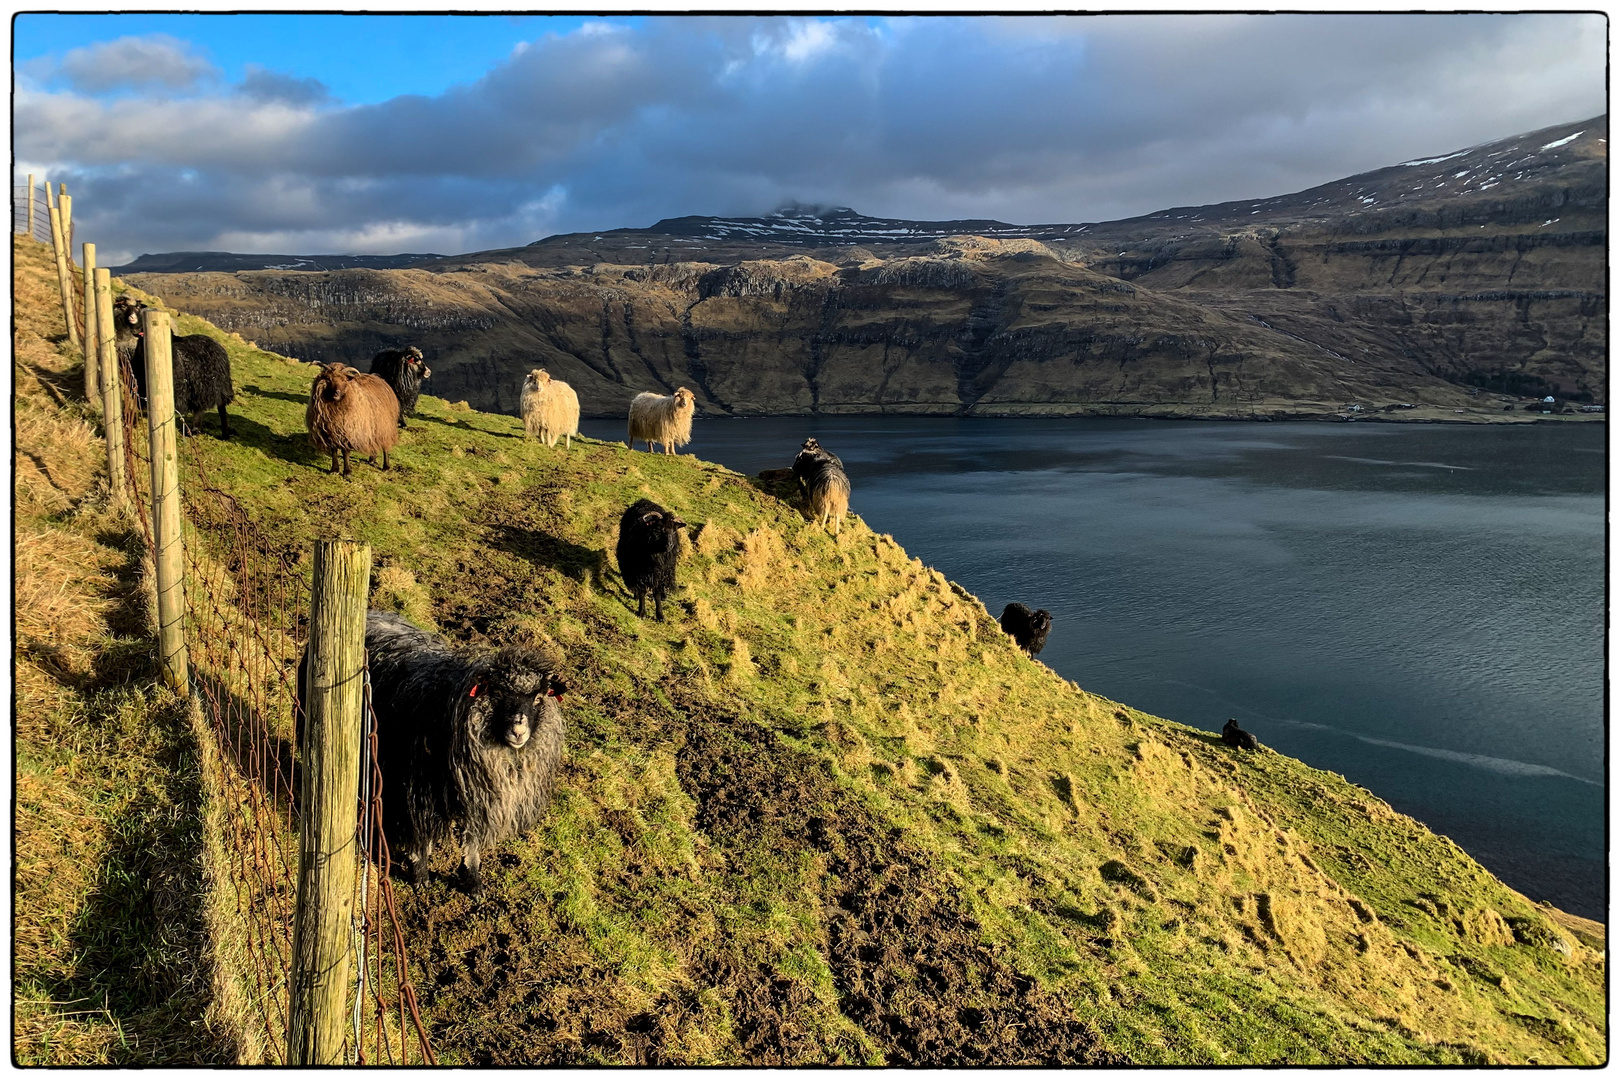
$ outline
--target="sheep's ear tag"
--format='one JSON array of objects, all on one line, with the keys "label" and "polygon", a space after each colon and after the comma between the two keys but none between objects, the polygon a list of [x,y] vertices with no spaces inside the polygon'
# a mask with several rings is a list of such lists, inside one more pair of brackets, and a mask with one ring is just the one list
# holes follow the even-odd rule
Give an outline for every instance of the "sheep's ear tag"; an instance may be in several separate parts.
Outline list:
[{"label": "sheep's ear tag", "polygon": [[477,684],[475,683],[469,691],[469,698],[476,698],[481,687],[481,684]]}]

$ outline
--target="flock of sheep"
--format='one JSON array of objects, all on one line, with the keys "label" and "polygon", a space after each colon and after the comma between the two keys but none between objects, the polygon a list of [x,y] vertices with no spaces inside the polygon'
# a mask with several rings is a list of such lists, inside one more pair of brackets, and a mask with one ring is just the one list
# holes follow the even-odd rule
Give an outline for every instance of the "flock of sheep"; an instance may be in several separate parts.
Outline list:
[{"label": "flock of sheep", "polygon": [[[519,833],[538,821],[551,796],[563,745],[561,657],[544,651],[512,647],[488,655],[460,651],[389,612],[369,611],[365,630],[383,793],[384,835],[411,881],[421,881],[436,842],[449,841],[454,826],[462,836],[464,885],[475,893],[481,887],[480,850]],[[323,364],[313,380],[305,419],[312,445],[332,456],[332,471],[350,475],[349,453],[379,457],[384,471],[407,417],[414,414],[423,381],[432,375],[419,349],[411,347],[379,351],[367,374],[342,363]],[[649,594],[660,622],[664,598],[674,588],[685,523],[676,513],[642,498],[622,512],[615,552],[623,580],[643,618]],[[210,337],[174,336],[175,412],[192,416],[217,407],[223,436],[230,435],[226,407],[233,399],[228,353]],[[841,460],[811,437],[805,440],[790,469],[804,496],[806,516],[837,534],[849,505],[850,484]],[[520,407],[526,433],[552,448],[578,434],[580,405],[574,389],[537,368],[524,379]],[[695,397],[683,386],[670,395],[639,393],[630,404],[626,440],[670,453],[691,441]],[[121,296],[115,317],[120,355],[129,362],[143,404],[146,387],[140,304]],[[1051,613],[1013,602],[1002,613],[1000,625],[1032,658],[1042,650],[1052,624]],[[1229,722],[1224,741],[1253,750],[1255,738]],[[305,667],[299,664],[300,727]]]}]

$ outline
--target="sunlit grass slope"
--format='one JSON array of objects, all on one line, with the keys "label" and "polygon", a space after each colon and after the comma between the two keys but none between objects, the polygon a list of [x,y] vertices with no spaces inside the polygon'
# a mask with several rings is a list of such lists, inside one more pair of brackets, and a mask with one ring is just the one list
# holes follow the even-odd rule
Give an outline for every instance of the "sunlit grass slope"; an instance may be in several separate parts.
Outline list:
[{"label": "sunlit grass slope", "polygon": [[[1342,778],[1268,751],[1240,754],[1201,732],[1091,695],[1018,652],[976,599],[853,518],[834,539],[753,480],[693,457],[652,455],[584,438],[569,453],[524,439],[519,421],[425,397],[387,472],[357,462],[352,480],[334,476],[303,436],[303,407],[313,370],[181,316],[182,332],[212,332],[231,349],[238,390],[232,441],[220,442],[210,418],[187,449],[291,555],[306,560],[312,538],[342,534],[370,542],[377,567],[373,600],[467,643],[552,639],[566,650],[573,675],[564,781],[545,823],[486,864],[489,890],[472,900],[451,886],[452,852],[426,887],[400,889],[420,994],[442,1060],[462,1063],[1447,1062],[1599,1062],[1605,1052],[1602,928],[1537,906],[1498,882],[1455,846]],[[663,624],[637,619],[610,556],[622,508],[645,495],[700,526],[681,567],[682,590]]]}]

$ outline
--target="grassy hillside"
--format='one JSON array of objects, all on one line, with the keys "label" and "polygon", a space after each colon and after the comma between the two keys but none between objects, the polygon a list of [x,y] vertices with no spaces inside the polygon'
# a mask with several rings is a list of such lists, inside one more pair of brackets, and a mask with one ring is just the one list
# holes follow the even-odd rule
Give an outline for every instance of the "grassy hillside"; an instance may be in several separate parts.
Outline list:
[{"label": "grassy hillside", "polygon": [[201,921],[201,794],[193,734],[182,703],[154,683],[155,664],[139,529],[110,507],[96,415],[82,401],[82,365],[67,342],[55,276],[41,245],[23,239],[15,245],[13,380],[14,705],[13,1060],[20,1065],[203,1063],[227,1061],[228,1036],[205,1019],[211,995],[209,942]]},{"label": "grassy hillside", "polygon": [[[1499,883],[1456,847],[1342,778],[1271,752],[1238,754],[1207,734],[1091,695],[1018,652],[977,600],[853,518],[834,539],[758,482],[690,456],[651,455],[584,438],[569,452],[524,440],[518,421],[425,397],[388,474],[358,462],[352,479],[331,476],[302,433],[310,369],[181,316],[182,332],[213,332],[231,350],[238,391],[230,443],[206,429],[186,446],[268,531],[299,553],[318,535],[368,540],[377,566],[373,600],[465,642],[556,641],[569,656],[568,743],[560,791],[543,825],[486,862],[487,892],[473,900],[452,887],[453,853],[443,853],[428,885],[399,890],[420,998],[441,1061],[462,1063],[1599,1062],[1605,1057],[1603,928],[1536,905]],[[618,514],[641,495],[678,510],[696,529],[665,624],[638,619],[610,558]],[[44,272],[39,252],[24,244],[18,273]]]}]

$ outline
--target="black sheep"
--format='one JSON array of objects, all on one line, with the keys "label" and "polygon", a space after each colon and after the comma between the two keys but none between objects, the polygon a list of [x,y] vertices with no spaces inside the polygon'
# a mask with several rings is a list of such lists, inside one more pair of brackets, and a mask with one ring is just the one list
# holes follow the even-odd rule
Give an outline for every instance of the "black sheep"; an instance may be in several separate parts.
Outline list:
[{"label": "black sheep", "polygon": [[675,585],[675,571],[681,548],[680,535],[686,524],[668,510],[647,499],[641,499],[626,509],[621,518],[616,555],[625,584],[638,599],[638,616],[645,617],[645,600],[650,591],[655,603],[655,619],[662,621],[662,599]]},{"label": "black sheep", "polygon": [[[481,889],[480,849],[521,833],[540,820],[553,790],[566,731],[559,703],[567,688],[558,673],[560,657],[514,647],[475,657],[458,654],[439,638],[417,628],[391,612],[368,611],[366,629],[372,705],[376,719],[377,763],[382,779],[382,824],[391,855],[413,883],[422,881],[436,841],[449,841],[453,824],[461,832],[465,886],[474,893]],[[302,662],[299,671],[300,723],[306,666]]]},{"label": "black sheep", "polygon": [[1234,718],[1229,718],[1223,728],[1221,734],[1222,741],[1229,745],[1248,750],[1257,750],[1259,746],[1258,741],[1255,735],[1240,728]]},{"label": "black sheep", "polygon": [[[230,437],[227,406],[234,398],[229,353],[217,341],[205,335],[175,335],[171,336],[173,371],[174,410],[176,414],[191,418],[195,426],[198,413],[217,408],[220,420],[222,437]],[[127,353],[139,402],[145,407],[147,391],[143,322],[144,305],[127,300],[115,308],[115,339],[121,354]]]},{"label": "black sheep", "polygon": [[1040,653],[1043,649],[1052,624],[1051,614],[1045,609],[1032,611],[1022,603],[1014,602],[1006,606],[1000,618],[1000,624],[1003,630],[1014,638],[1019,647],[1032,657]]},{"label": "black sheep", "polygon": [[398,427],[407,428],[406,417],[415,413],[422,383],[431,376],[431,369],[425,365],[421,351],[415,346],[398,349],[385,349],[376,354],[371,362],[370,373],[382,377],[393,390],[400,404]]}]

